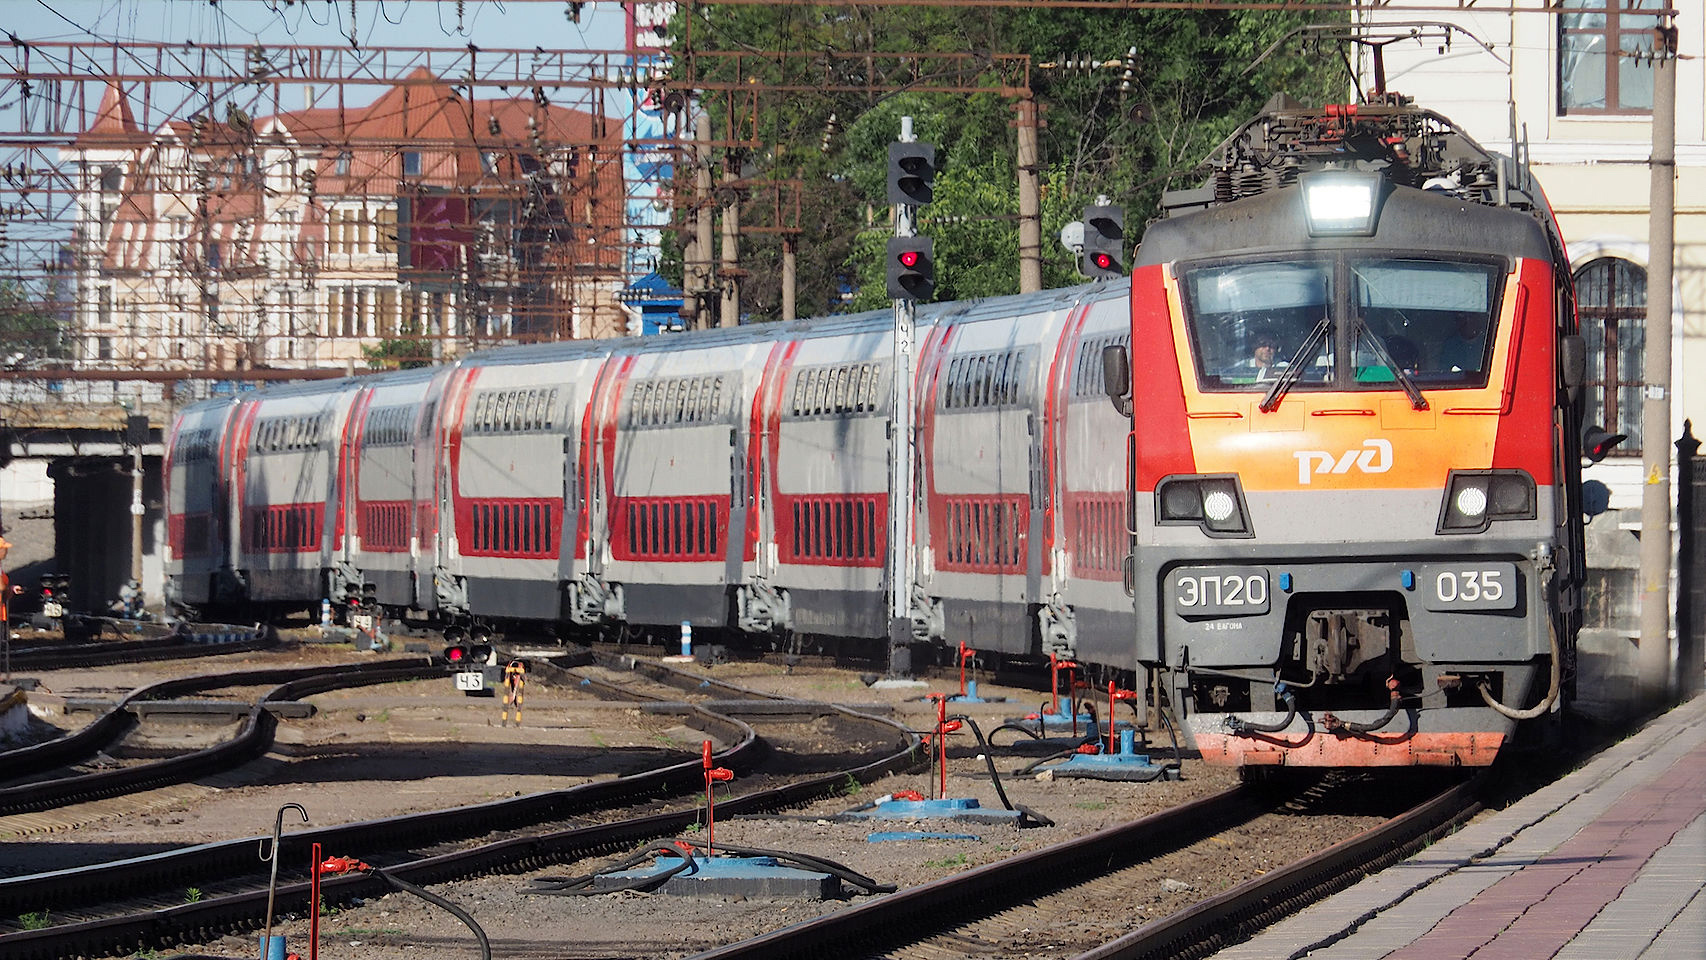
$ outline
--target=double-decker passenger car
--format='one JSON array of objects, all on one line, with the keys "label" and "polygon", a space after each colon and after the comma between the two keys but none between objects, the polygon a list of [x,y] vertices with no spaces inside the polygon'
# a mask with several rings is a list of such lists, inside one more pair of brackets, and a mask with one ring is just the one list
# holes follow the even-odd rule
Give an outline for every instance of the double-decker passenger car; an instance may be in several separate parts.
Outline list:
[{"label": "double-decker passenger car", "polygon": [[[223,431],[218,469],[171,468],[173,529],[192,526],[199,504],[229,495],[218,547],[191,564],[185,543],[173,540],[168,596],[182,608],[221,607],[255,615],[330,601],[340,617],[412,611],[461,634],[512,623],[575,627],[722,628],[775,642],[844,637],[886,643],[892,316],[885,312],[661,338],[538,345],[475,354],[445,367],[256,391],[239,401],[207,401],[182,413],[173,456],[187,464],[203,431]],[[1123,283],[925,308],[916,378],[917,451],[915,635],[932,642],[1024,657],[1093,649],[1113,662],[1129,644],[1129,602],[1119,579],[1126,544],[1119,439],[1126,427],[1104,398],[1100,350],[1126,338],[1129,312]]]},{"label": "double-decker passenger car", "polygon": [[1136,659],[1155,674],[1207,760],[1245,765],[1487,765],[1519,719],[1552,709],[1562,694],[1574,647],[1582,569],[1577,403],[1584,354],[1575,320],[1568,262],[1543,196],[1521,166],[1483,150],[1444,119],[1394,96],[1377,103],[1316,110],[1280,103],[1239,130],[1213,159],[1215,174],[1203,191],[1173,197],[1174,213],[1144,234],[1132,282],[1132,341],[1145,351],[1131,385],[1132,497]]}]

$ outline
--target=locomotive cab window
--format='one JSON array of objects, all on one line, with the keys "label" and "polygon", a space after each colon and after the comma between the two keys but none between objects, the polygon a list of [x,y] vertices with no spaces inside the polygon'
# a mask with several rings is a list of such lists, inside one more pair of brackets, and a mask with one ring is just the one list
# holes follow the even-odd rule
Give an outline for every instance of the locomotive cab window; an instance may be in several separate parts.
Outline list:
[{"label": "locomotive cab window", "polygon": [[1487,381],[1503,266],[1486,260],[1443,260],[1391,257],[1348,257],[1340,261],[1321,259],[1204,265],[1183,271],[1186,324],[1202,390],[1266,392],[1283,378],[1296,390],[1391,390],[1405,383],[1424,389],[1481,387]]},{"label": "locomotive cab window", "polygon": [[[1329,261],[1291,261],[1202,266],[1185,272],[1186,318],[1202,388],[1262,391],[1294,363],[1304,367],[1299,383],[1324,383],[1333,379],[1333,339],[1330,335],[1333,264]],[[1320,335],[1322,325],[1328,325],[1327,336]]]},{"label": "locomotive cab window", "polygon": [[1498,271],[1492,264],[1402,259],[1354,260],[1350,266],[1357,324],[1353,374],[1358,383],[1391,383],[1398,379],[1398,372],[1409,375],[1419,387],[1477,387],[1485,385],[1493,341]]}]

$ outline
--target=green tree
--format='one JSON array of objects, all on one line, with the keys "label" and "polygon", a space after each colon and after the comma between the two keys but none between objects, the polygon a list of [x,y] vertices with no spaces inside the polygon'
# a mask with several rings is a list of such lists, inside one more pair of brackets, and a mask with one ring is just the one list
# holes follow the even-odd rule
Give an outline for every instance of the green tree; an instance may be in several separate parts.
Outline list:
[{"label": "green tree", "polygon": [[383,339],[374,346],[362,346],[362,353],[371,369],[382,370],[409,369],[430,366],[433,362],[432,344],[429,340],[405,337]]},{"label": "green tree", "polygon": [[8,365],[32,361],[66,359],[70,354],[65,330],[47,303],[19,279],[0,279],[0,360]]},{"label": "green tree", "polygon": [[[939,171],[934,202],[920,211],[920,229],[936,239],[937,299],[965,299],[1018,291],[1018,200],[1013,101],[994,91],[1027,82],[1040,110],[1044,285],[1078,283],[1071,255],[1053,237],[1100,194],[1127,208],[1128,238],[1138,237],[1164,189],[1197,185],[1196,164],[1276,91],[1316,103],[1346,96],[1342,69],[1331,56],[1275,56],[1253,70],[1249,66],[1271,43],[1309,21],[1344,14],[1276,11],[1110,11],[789,6],[681,6],[672,36],[677,59],[691,57],[696,78],[733,84],[785,86],[789,92],[744,98],[710,90],[702,99],[720,138],[730,132],[764,146],[752,151],[734,149],[711,159],[717,171],[736,164],[750,178],[800,179],[801,234],[797,263],[800,314],[885,306],[881,250],[892,230],[885,189],[887,144],[899,133],[901,116],[913,116],[916,137],[936,144]],[[779,316],[780,237],[758,234],[742,237],[743,305],[749,320]],[[901,84],[987,86],[989,93],[946,95],[887,89]],[[743,209],[742,224],[772,226],[759,204]],[[1000,53],[1030,57],[1030,73],[1018,76]],[[680,278],[679,249],[666,252],[667,274]],[[811,51],[814,56],[776,57],[765,51]],[[973,58],[932,57],[964,51]]]}]

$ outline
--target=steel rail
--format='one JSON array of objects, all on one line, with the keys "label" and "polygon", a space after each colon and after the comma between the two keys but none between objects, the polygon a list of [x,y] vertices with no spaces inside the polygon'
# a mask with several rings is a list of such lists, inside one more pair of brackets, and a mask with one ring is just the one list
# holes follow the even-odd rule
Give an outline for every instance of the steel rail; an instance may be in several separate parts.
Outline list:
[{"label": "steel rail", "polygon": [[[415,848],[429,838],[448,840],[559,819],[620,803],[637,803],[654,798],[695,792],[701,785],[701,761],[697,758],[641,772],[551,791],[473,805],[291,832],[280,837],[280,858],[306,863],[313,842],[329,850],[356,850],[368,857],[376,850]],[[135,888],[163,888],[181,884],[204,887],[214,879],[261,874],[254,852],[258,836],[181,848],[147,856],[0,880],[0,917],[49,908],[61,910],[100,903],[114,891]],[[735,745],[719,756],[719,761],[749,768],[764,752],[754,729],[738,720],[688,708],[691,718]],[[17,934],[0,935],[0,957],[17,943]],[[298,688],[289,692],[296,696],[314,691]]]},{"label": "steel rail", "polygon": [[[213,686],[236,686],[282,682],[252,707],[237,735],[212,747],[129,768],[61,778],[0,789],[0,815],[35,811],[183,782],[203,774],[245,762],[267,750],[278,721],[264,706],[269,701],[297,699],[297,695],[347,686],[369,685],[439,675],[443,670],[426,659],[415,662],[389,661],[345,667],[276,668],[170,680],[133,693],[95,724],[107,738],[128,728],[123,720],[107,720],[138,699],[143,690],[153,697]],[[92,738],[76,745],[84,750],[97,742]]]},{"label": "steel rail", "polygon": [[[193,658],[226,653],[251,652],[271,646],[277,642],[271,630],[249,627],[214,625],[199,625],[186,632],[172,631],[164,635],[132,640],[57,643],[12,648],[11,659],[12,668],[43,671],[138,662]],[[226,633],[251,635],[249,639],[234,641],[197,641],[195,637]],[[102,625],[119,622],[106,618],[86,618]]]},{"label": "steel rail", "polygon": [[[279,682],[278,670],[264,672],[248,671],[174,678],[137,688],[124,696],[108,711],[76,731],[65,736],[0,753],[0,769],[8,779],[26,776],[73,763],[96,754],[118,739],[134,725],[136,719],[129,709],[134,704],[222,686]],[[333,672],[337,667],[299,668],[298,674]],[[371,663],[348,669],[373,670],[379,665]],[[3,801],[0,801],[0,813],[5,813]]]},{"label": "steel rail", "polygon": [[1258,930],[1307,905],[1397,861],[1471,817],[1482,808],[1475,798],[1483,783],[1479,777],[1454,787],[1409,811],[1346,840],[1147,925],[1101,947],[1080,954],[1075,960],[1137,960],[1201,955],[1204,951],[1242,941]]},{"label": "steel rail", "polygon": [[1240,819],[1240,812],[1256,810],[1253,791],[1243,786],[1234,788],[1115,827],[967,870],[834,913],[696,955],[695,960],[738,958],[753,960],[759,958],[840,957],[913,939],[917,931],[964,919],[968,910],[989,910],[991,904],[1005,904],[1029,898],[1040,890],[1069,883],[1072,876],[1107,870],[1111,861],[1134,861],[1151,852],[1178,847],[1183,839]]},{"label": "steel rail", "polygon": [[[1256,800],[1248,788],[1239,787],[1081,838],[969,870],[874,901],[695,955],[692,960],[716,960],[848,956],[849,952],[880,951],[929,937],[931,932],[994,913],[1046,891],[1064,889],[1080,881],[1161,853],[1181,848],[1237,820],[1239,811],[1255,809]],[[1136,958],[1198,956],[1203,946],[1228,940],[1224,925],[1233,924],[1233,941],[1303,905],[1324,890],[1338,888],[1400,856],[1401,850],[1466,815],[1477,783],[1472,782],[1453,789],[1358,836],[1145,927],[1131,935],[1080,956],[1078,960],[1132,960]]]},{"label": "steel rail", "polygon": [[[661,793],[692,792],[700,785],[701,763],[698,759],[648,772],[510,800],[287,834],[281,840],[281,856],[305,856],[311,843],[318,842],[330,853],[353,853],[372,859],[375,846],[418,847],[425,836],[469,833],[471,825],[491,830],[495,825],[560,818],[568,813]],[[0,956],[26,958],[84,955],[160,946],[257,926],[266,895],[258,888],[138,913],[0,935]],[[619,849],[693,826],[702,816],[697,806],[600,825],[501,840],[461,851],[403,861],[386,867],[391,874],[416,883],[432,883],[483,873],[523,870]],[[211,871],[231,871],[239,861],[247,873],[256,874],[252,837],[86,868],[0,880],[0,915],[57,903],[88,902],[92,886],[105,890],[204,882]],[[859,766],[720,801],[718,806],[732,816],[800,805],[842,790],[850,777],[862,784],[914,766],[919,758],[917,737],[900,724],[844,708],[830,707],[843,715],[887,726],[903,741],[901,749]],[[723,761],[746,765],[765,748],[749,725],[693,705],[678,709],[707,723],[747,731],[738,747],[721,755]],[[388,888],[372,877],[354,876],[324,880],[321,893],[329,903],[385,893]],[[308,883],[297,882],[279,887],[277,901],[280,910],[307,909]],[[678,680],[697,684],[702,679],[681,673]],[[714,684],[752,694],[732,684]]]}]

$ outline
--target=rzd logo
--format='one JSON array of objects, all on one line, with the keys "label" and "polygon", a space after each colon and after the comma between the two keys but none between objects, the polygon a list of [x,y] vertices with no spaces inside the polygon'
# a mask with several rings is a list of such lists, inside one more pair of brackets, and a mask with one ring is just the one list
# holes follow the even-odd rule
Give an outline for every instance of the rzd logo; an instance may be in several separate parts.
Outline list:
[{"label": "rzd logo", "polygon": [[1351,449],[1338,456],[1326,451],[1302,450],[1293,453],[1298,462],[1298,482],[1304,485],[1311,484],[1313,474],[1347,474],[1353,467],[1367,474],[1385,473],[1391,469],[1393,461],[1392,443],[1384,439],[1365,439],[1360,449]]}]

